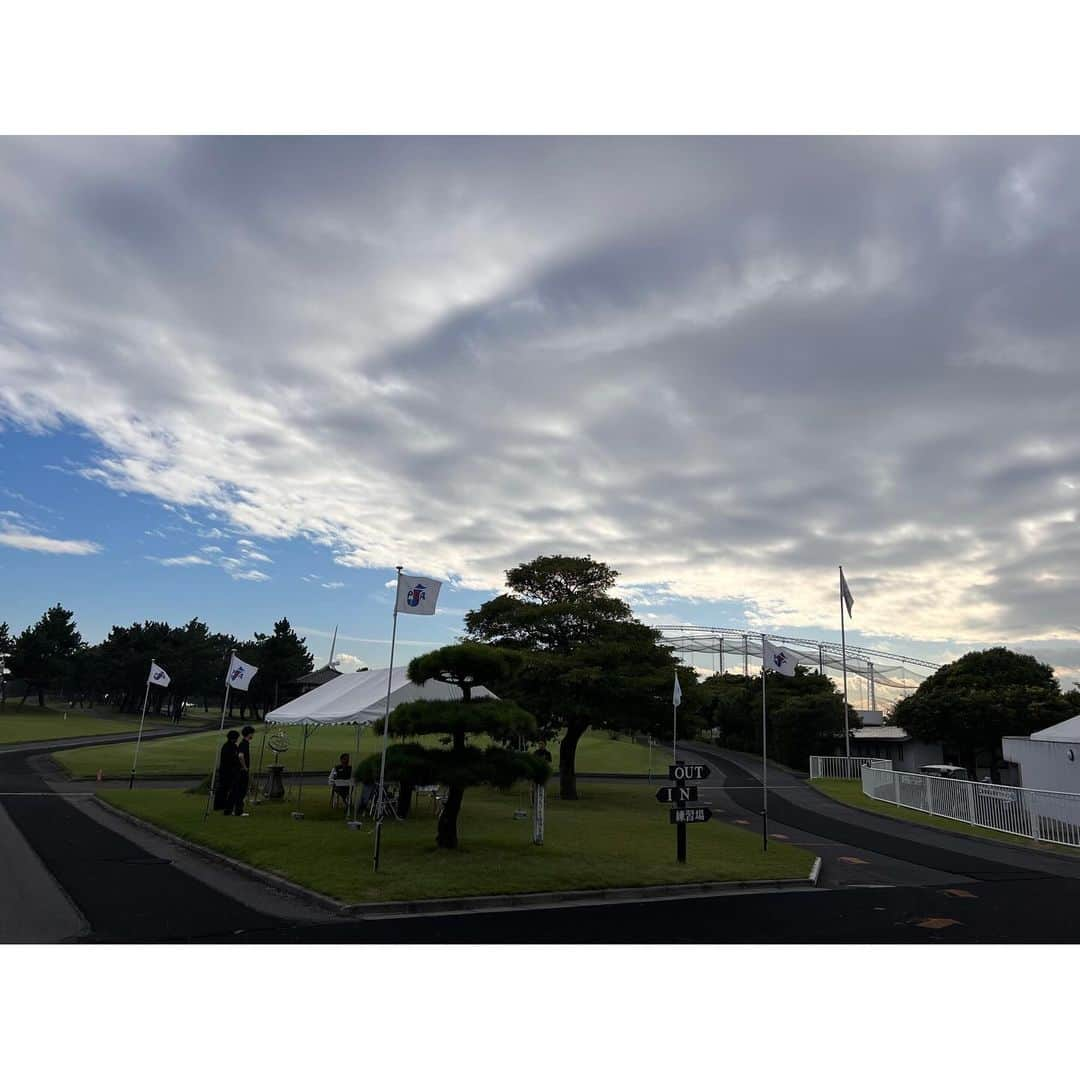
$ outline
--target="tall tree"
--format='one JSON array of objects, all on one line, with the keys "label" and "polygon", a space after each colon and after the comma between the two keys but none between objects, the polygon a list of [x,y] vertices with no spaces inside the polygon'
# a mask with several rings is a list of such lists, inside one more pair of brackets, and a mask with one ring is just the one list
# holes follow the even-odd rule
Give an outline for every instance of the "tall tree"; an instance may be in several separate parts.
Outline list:
[{"label": "tall tree", "polygon": [[[458,846],[457,823],[466,788],[483,784],[505,789],[521,778],[543,783],[551,773],[548,763],[531,754],[494,745],[482,750],[468,743],[469,736],[484,735],[501,743],[536,736],[535,719],[514,703],[489,698],[473,699],[472,688],[506,678],[509,660],[496,649],[472,643],[441,648],[412,660],[408,667],[409,678],[421,685],[432,679],[456,687],[462,694],[461,700],[430,700],[405,703],[394,709],[389,720],[391,735],[414,737],[434,734],[449,735],[450,745],[447,749],[430,748],[414,742],[397,745],[387,752],[387,778],[410,788],[416,784],[441,783],[448,787],[448,796],[437,822],[436,845],[451,850]],[[365,759],[358,768],[359,777],[369,783],[377,779],[380,767],[380,754]]]},{"label": "tall tree", "polygon": [[292,628],[286,617],[275,622],[272,635],[257,633],[253,642],[250,660],[259,670],[258,678],[253,682],[245,700],[254,710],[261,709],[263,713],[278,706],[281,689],[313,670],[313,656],[306,646],[306,639],[299,637]]},{"label": "tall tree", "polygon": [[684,736],[695,719],[699,697],[693,669],[677,666],[671,649],[662,644],[659,633],[634,619],[626,602],[609,594],[618,577],[617,571],[589,557],[559,555],[543,556],[506,571],[507,591],[466,615],[465,623],[471,638],[516,652],[520,660],[508,678],[491,689],[515,700],[536,717],[545,734],[563,730],[559,751],[560,791],[562,799],[577,799],[576,751],[581,738],[591,725],[651,732],[663,737],[670,728],[674,675],[678,669],[685,699],[678,713]]},{"label": "tall tree", "polygon": [[15,644],[12,671],[26,682],[23,704],[32,688],[38,693],[39,705],[44,706],[46,692],[63,690],[66,679],[70,676],[75,656],[83,642],[76,626],[73,613],[57,604],[47,610],[35,625],[25,629],[19,636]]},{"label": "tall tree", "polygon": [[1002,736],[1026,735],[1067,718],[1072,712],[1071,702],[1062,694],[1051,667],[1032,656],[1000,647],[968,653],[937,671],[921,683],[915,693],[895,704],[891,714],[891,721],[923,741],[944,743],[955,749],[962,763],[975,775],[979,752],[988,753],[992,779],[997,780]]},{"label": "tall tree", "polygon": [[[767,687],[769,757],[795,768],[805,770],[809,756],[829,752],[842,733],[842,697],[831,679],[797,665],[794,678],[769,675]],[[726,673],[708,677],[701,686],[707,701],[702,709],[706,725],[716,732],[716,742],[730,749],[761,753],[761,675],[747,677]],[[854,729],[861,724],[857,713],[849,704],[849,724]]]}]

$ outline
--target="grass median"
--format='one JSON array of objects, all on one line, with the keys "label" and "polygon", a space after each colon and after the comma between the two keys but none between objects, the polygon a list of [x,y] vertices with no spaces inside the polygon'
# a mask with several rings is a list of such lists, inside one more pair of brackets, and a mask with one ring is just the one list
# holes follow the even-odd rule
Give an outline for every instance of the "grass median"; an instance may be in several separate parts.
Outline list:
[{"label": "grass median", "polygon": [[1031,839],[935,815],[868,797],[863,793],[860,780],[828,779],[814,779],[809,782],[825,795],[850,806],[900,820],[941,829],[945,831],[986,840],[993,840],[1035,850],[1075,856],[1080,853],[1067,846],[1035,841]]},{"label": "grass median", "polygon": [[[220,733],[214,730],[144,743],[140,751],[139,773],[144,779],[209,773],[213,759],[222,741]],[[587,732],[579,744],[576,760],[577,772],[647,774],[650,762],[649,747],[632,742],[626,735],[614,740],[607,732]],[[131,746],[100,746],[57,752],[53,757],[74,779],[94,778],[100,768],[105,778],[125,777],[131,767]],[[317,729],[309,736],[304,771],[328,773],[343,751],[355,754],[356,728],[349,726],[324,726]],[[291,749],[280,758],[289,773],[299,771],[301,738],[299,728],[287,728]],[[378,752],[382,745],[371,728],[361,728],[360,757]],[[653,748],[652,765],[655,776],[665,776],[670,757],[658,746]],[[258,763],[263,730],[260,726],[253,739],[254,764]],[[267,747],[264,756],[264,767],[272,763],[275,757]],[[551,747],[557,768],[558,746],[554,742]]]},{"label": "grass median", "polygon": [[34,706],[15,707],[8,703],[0,714],[0,746],[34,742],[43,742],[83,736],[137,733],[139,719],[127,717],[120,718],[72,709],[68,710]]},{"label": "grass median", "polygon": [[314,787],[305,792],[303,821],[292,821],[293,804],[260,803],[248,818],[203,817],[205,797],[171,790],[108,791],[101,794],[106,801],[183,837],[343,901],[352,903],[629,886],[807,877],[814,855],[785,843],[773,843],[763,855],[757,834],[715,821],[688,829],[688,863],[680,867],[675,858],[675,828],[668,824],[668,809],[657,804],[650,783],[584,782],[577,802],[559,801],[549,783],[544,845],[533,845],[529,818],[514,818],[514,811],[529,806],[525,787],[504,793],[477,787],[467,792],[459,821],[460,849],[446,852],[435,847],[435,823],[426,801],[407,821],[387,823],[383,831],[382,866],[377,874],[372,871],[373,829],[368,821],[362,830],[347,829],[340,810],[330,811],[325,787]]}]

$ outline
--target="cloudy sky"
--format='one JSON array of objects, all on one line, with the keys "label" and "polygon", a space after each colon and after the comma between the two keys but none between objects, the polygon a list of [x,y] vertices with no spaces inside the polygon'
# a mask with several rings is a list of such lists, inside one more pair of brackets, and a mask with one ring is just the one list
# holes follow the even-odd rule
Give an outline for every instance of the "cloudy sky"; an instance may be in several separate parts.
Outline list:
[{"label": "cloudy sky", "polygon": [[0,140],[0,614],[18,630],[56,599],[72,606],[91,640],[133,617],[201,618],[245,634],[282,615],[320,635],[340,622],[351,658],[385,662],[388,569],[396,563],[450,580],[443,616],[408,623],[413,652],[461,631],[460,615],[499,588],[505,568],[544,552],[588,553],[615,566],[639,617],[839,638],[836,565],[843,562],[855,597],[854,640],[940,660],[981,644],[1018,643],[1069,673],[1080,673],[1080,441],[1077,344],[1080,339],[1080,143],[1045,139],[6,139]]}]

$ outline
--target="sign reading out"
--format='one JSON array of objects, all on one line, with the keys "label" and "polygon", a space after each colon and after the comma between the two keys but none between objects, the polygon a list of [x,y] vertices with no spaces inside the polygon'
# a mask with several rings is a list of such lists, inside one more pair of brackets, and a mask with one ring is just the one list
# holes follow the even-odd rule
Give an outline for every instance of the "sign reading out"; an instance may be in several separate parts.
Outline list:
[{"label": "sign reading out", "polygon": [[670,781],[678,782],[699,781],[707,779],[711,774],[709,767],[703,764],[690,764],[679,762],[668,766],[668,777]]}]

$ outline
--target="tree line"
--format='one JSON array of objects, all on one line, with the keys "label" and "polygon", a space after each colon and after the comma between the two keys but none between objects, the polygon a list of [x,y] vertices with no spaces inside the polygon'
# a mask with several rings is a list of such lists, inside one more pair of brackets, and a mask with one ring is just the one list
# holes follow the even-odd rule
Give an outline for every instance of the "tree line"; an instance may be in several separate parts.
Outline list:
[{"label": "tree line", "polygon": [[259,719],[288,693],[288,688],[313,668],[313,656],[285,618],[275,623],[271,634],[257,632],[248,640],[228,634],[211,632],[207,624],[196,618],[181,626],[150,620],[112,628],[106,640],[89,646],[78,631],[73,612],[56,603],[15,638],[6,623],[0,624],[0,652],[10,654],[8,663],[16,689],[21,688],[22,705],[32,693],[43,707],[47,695],[58,696],[80,706],[107,705],[122,713],[141,712],[151,659],[155,659],[171,676],[168,688],[151,687],[147,710],[179,721],[187,702],[207,709],[222,702],[226,667],[233,650],[260,670],[247,693],[230,698],[230,710]]}]

